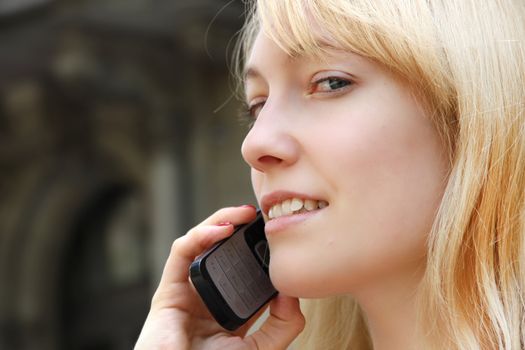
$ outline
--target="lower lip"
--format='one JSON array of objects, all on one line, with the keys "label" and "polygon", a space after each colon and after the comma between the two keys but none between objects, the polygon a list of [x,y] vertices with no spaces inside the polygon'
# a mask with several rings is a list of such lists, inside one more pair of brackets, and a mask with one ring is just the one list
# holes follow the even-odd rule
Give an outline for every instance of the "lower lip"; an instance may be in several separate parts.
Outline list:
[{"label": "lower lip", "polygon": [[283,231],[291,227],[311,218],[319,213],[323,209],[318,209],[313,211],[279,217],[271,220],[267,221],[265,225],[265,231],[266,235],[271,235],[276,233],[280,231]]}]

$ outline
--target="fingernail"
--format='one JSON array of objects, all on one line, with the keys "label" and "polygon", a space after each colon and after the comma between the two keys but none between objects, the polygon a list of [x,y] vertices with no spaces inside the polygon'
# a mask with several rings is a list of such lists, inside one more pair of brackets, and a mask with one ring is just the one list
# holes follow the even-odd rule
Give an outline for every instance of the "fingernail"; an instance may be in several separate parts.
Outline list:
[{"label": "fingernail", "polygon": [[220,222],[216,225],[219,226],[229,226],[233,224],[230,222]]},{"label": "fingernail", "polygon": [[256,207],[253,205],[248,204],[240,206],[243,208],[251,208],[255,210],[256,210]]}]

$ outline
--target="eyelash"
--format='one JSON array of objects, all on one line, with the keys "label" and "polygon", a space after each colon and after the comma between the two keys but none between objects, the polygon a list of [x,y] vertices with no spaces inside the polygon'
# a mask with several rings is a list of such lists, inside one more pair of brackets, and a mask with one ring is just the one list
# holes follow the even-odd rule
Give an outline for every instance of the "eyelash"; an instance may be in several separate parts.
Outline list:
[{"label": "eyelash", "polygon": [[251,106],[246,102],[244,102],[241,107],[239,114],[240,123],[244,126],[245,126],[249,129],[251,129],[252,128],[254,123],[255,123],[256,117],[254,114],[254,108],[264,103],[265,102],[261,102]]},{"label": "eyelash", "polygon": [[[344,78],[333,76],[327,76],[329,77],[324,77],[313,82],[309,85],[308,92],[308,96],[316,93],[323,94],[331,94],[341,92],[345,90],[354,84],[352,80]],[[244,124],[248,124],[248,128],[251,128],[255,122],[257,118],[256,109],[263,108],[266,101],[266,100],[259,102],[252,105],[244,101],[241,111],[240,116]],[[334,80],[340,82],[344,82],[345,85],[328,92],[321,92],[315,91],[315,88],[319,86],[321,83],[331,81],[329,80]]]}]

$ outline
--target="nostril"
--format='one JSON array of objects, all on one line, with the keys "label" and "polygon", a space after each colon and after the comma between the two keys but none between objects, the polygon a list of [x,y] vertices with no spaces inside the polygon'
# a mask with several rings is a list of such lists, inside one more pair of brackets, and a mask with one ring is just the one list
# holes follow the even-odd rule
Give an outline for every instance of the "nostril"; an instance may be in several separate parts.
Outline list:
[{"label": "nostril", "polygon": [[283,161],[282,160],[282,159],[272,156],[266,155],[258,158],[258,162],[268,165],[274,164],[278,164]]}]

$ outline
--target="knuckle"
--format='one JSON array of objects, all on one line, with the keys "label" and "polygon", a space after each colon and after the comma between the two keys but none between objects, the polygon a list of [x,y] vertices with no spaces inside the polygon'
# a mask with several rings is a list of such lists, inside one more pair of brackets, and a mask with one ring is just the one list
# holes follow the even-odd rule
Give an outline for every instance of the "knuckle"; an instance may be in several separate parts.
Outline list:
[{"label": "knuckle", "polygon": [[151,309],[159,309],[168,304],[171,299],[173,299],[174,294],[174,289],[165,286],[163,287],[159,286],[151,299]]},{"label": "knuckle", "polygon": [[173,242],[171,248],[171,254],[178,254],[181,250],[184,244],[184,237],[180,237]]},{"label": "knuckle", "polygon": [[188,232],[184,235],[178,238],[180,239],[186,236],[186,237],[189,236],[195,235],[195,234],[202,225],[197,225],[199,226],[196,226],[187,231]]},{"label": "knuckle", "polygon": [[159,290],[157,290],[153,295],[150,302],[151,308],[153,308],[159,302],[160,296]]},{"label": "knuckle", "polygon": [[150,303],[150,310],[154,310],[158,308],[161,302],[162,298],[162,293],[158,290],[157,290],[152,297]]}]

